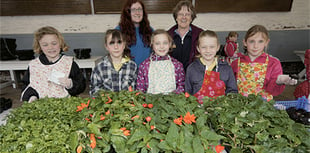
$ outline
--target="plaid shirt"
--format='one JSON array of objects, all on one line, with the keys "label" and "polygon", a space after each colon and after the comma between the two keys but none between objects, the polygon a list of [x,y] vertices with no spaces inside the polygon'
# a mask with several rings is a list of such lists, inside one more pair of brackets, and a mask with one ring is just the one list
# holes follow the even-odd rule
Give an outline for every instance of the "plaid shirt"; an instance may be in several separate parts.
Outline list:
[{"label": "plaid shirt", "polygon": [[90,95],[93,95],[98,91],[102,89],[105,90],[118,91],[123,90],[127,90],[130,85],[134,90],[137,76],[137,66],[135,62],[131,60],[128,60],[130,61],[124,63],[119,71],[116,71],[108,56],[105,56],[103,60],[96,66],[92,72],[91,78],[90,89]]}]

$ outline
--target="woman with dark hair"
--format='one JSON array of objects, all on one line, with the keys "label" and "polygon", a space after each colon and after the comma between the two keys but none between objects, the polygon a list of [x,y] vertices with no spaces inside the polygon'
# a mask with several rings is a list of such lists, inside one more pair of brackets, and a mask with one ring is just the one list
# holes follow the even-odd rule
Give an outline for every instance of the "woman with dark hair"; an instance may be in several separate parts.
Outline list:
[{"label": "woman with dark hair", "polygon": [[121,30],[121,32],[125,34],[127,43],[131,51],[131,56],[138,66],[142,61],[144,61],[150,55],[151,51],[150,45],[152,32],[153,31],[150,25],[145,8],[145,7],[142,1],[138,0],[127,0],[124,6],[123,7],[119,24],[116,28],[117,29]]}]

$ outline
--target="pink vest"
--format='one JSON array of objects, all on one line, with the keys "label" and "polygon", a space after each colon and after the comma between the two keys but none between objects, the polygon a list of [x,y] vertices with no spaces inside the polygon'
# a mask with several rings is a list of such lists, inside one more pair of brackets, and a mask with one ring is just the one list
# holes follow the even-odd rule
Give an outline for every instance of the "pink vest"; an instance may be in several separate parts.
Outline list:
[{"label": "pink vest", "polygon": [[69,94],[65,87],[54,83],[49,81],[48,78],[51,75],[52,71],[57,71],[65,74],[65,78],[69,76],[73,60],[72,57],[64,56],[56,63],[51,65],[45,65],[40,62],[39,58],[32,60],[29,64],[30,80],[30,84],[27,86],[33,88],[38,92],[39,96],[39,98],[50,97],[61,98],[69,96]]}]

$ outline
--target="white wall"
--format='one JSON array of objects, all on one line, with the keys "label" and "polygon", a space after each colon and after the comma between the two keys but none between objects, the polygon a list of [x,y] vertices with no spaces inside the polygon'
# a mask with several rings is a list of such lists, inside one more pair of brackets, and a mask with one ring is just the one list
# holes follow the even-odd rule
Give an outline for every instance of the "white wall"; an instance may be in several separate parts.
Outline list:
[{"label": "white wall", "polygon": [[[293,0],[292,8],[290,12],[274,12],[252,13],[208,13],[198,14],[194,24],[195,24],[205,29],[210,29],[216,31],[229,31],[233,30],[238,31],[245,31],[254,24],[261,24],[266,26],[270,30],[289,30],[310,29],[310,0]],[[119,14],[110,14],[108,15],[68,15],[46,16],[4,16],[0,17],[0,34],[31,34],[40,27],[48,25],[53,26],[63,33],[104,33],[108,28],[113,28],[118,24],[120,16]],[[175,24],[172,14],[149,14],[149,18],[151,25],[154,29],[162,28],[163,29],[167,29]]]}]

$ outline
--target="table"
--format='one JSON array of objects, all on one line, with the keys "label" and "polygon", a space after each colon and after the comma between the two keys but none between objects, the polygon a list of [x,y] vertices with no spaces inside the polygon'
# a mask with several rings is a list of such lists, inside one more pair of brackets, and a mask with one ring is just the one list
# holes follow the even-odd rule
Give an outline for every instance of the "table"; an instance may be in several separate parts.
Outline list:
[{"label": "table", "polygon": [[[10,60],[8,61],[0,61],[0,71],[9,71],[10,73],[11,80],[12,81],[1,84],[1,88],[5,87],[11,84],[12,84],[13,88],[16,88],[17,84],[16,83],[16,76],[15,71],[18,70],[27,70],[30,60],[22,60],[24,61],[18,60]],[[81,69],[90,68],[92,69],[101,61],[102,57],[103,56],[92,56],[91,58],[87,59],[80,59],[74,58],[74,61],[78,64]]]},{"label": "table", "polygon": [[[303,63],[304,63],[305,56],[305,52],[307,51],[293,51],[296,55],[300,57]],[[306,69],[304,69],[300,72],[299,72],[298,76],[300,80],[304,75],[305,77],[306,71]]]}]

